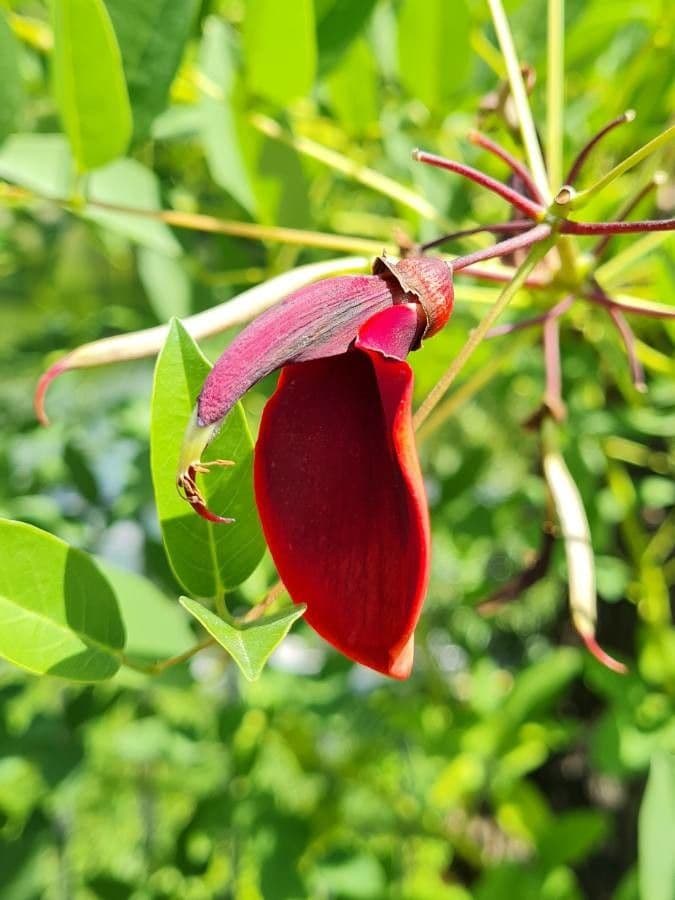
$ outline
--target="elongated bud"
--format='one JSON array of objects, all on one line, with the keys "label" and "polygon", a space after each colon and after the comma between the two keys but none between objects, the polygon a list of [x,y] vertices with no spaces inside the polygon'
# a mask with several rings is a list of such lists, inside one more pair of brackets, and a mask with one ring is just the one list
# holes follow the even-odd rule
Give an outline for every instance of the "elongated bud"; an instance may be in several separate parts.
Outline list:
[{"label": "elongated bud", "polygon": [[411,258],[397,262],[384,258],[375,260],[373,275],[335,277],[302,288],[259,317],[241,332],[220,357],[207,377],[198,399],[195,412],[187,429],[179,462],[178,485],[182,494],[202,516],[207,511],[194,481],[201,455],[236,402],[258,381],[288,363],[297,363],[344,354],[352,347],[363,325],[379,313],[398,304],[415,304],[420,311],[420,324],[410,349],[418,347],[423,337],[436,333],[446,323],[451,311],[454,297],[451,269],[441,259]]}]

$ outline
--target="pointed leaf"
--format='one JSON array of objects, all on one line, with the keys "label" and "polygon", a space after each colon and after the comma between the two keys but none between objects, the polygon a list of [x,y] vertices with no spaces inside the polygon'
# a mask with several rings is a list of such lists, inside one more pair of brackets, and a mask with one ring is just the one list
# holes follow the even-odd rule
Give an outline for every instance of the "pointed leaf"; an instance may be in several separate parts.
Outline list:
[{"label": "pointed leaf", "polygon": [[56,96],[64,128],[69,140],[79,169],[83,171],[94,169],[124,154],[130,140],[132,129],[132,117],[119,48],[111,21],[102,0],[53,0],[54,41],[53,68]]},{"label": "pointed leaf", "polygon": [[195,402],[210,366],[191,337],[178,321],[174,321],[157,362],[153,392],[151,432],[151,467],[158,512],[166,549],[173,570],[179,582],[192,594],[203,597],[215,597],[245,580],[261,559],[265,546],[254,502],[252,478],[253,442],[240,404],[233,409],[216,439],[211,444],[204,459],[232,459],[236,465],[226,468],[215,468],[203,478],[202,486],[209,507],[237,520],[232,525],[212,524],[200,518],[179,495],[176,486],[178,457],[184,433]]},{"label": "pointed leaf", "polygon": [[304,613],[306,605],[298,605],[282,611],[275,615],[239,625],[228,623],[196,601],[182,596],[180,602],[204,627],[232,657],[247,680],[254,681],[260,676],[265,664],[275,649],[287,635],[291,627]]},{"label": "pointed leaf", "polygon": [[51,674],[75,681],[92,682],[110,678],[117,671],[125,641],[125,633],[115,594],[110,584],[92,559],[80,551],[72,548],[54,536],[24,523],[0,520],[0,557],[3,561],[0,571],[0,655],[11,662],[36,674]]},{"label": "pointed leaf", "polygon": [[4,12],[0,9],[0,144],[15,128],[22,101],[22,88],[19,65],[17,44]]},{"label": "pointed leaf", "polygon": [[134,133],[137,140],[146,137],[153,119],[165,108],[171,84],[177,71],[196,11],[196,0],[142,0],[106,0],[106,5],[110,14],[120,46],[134,117]]}]

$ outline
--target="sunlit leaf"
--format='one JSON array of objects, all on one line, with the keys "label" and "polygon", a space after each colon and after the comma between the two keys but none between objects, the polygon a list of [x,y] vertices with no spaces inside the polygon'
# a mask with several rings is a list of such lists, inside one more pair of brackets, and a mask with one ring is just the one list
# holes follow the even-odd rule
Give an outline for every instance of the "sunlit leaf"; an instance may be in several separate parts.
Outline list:
[{"label": "sunlit leaf", "polygon": [[182,596],[180,602],[206,629],[233,658],[248,681],[254,681],[260,676],[265,664],[273,652],[285,637],[293,624],[304,614],[306,606],[300,605],[282,611],[272,616],[262,618],[246,624],[234,624],[225,621],[197,601]]},{"label": "sunlit leaf", "polygon": [[55,675],[74,681],[92,682],[109,678],[117,671],[125,641],[125,633],[115,594],[110,584],[90,557],[49,534],[24,523],[0,520],[0,554],[4,563],[0,567],[0,656],[34,673]]},{"label": "sunlit leaf", "polygon": [[244,36],[247,82],[251,92],[282,106],[293,100],[307,95],[312,88],[317,62],[315,25],[313,4],[312,0],[287,0],[281,3],[276,0],[249,0],[245,8]]},{"label": "sunlit leaf", "polygon": [[465,0],[453,0],[452,4],[443,0],[425,0],[424,4],[416,0],[405,0],[399,11],[399,69],[402,82],[409,94],[435,111],[444,112],[443,102],[459,92],[468,74],[472,53],[469,37],[470,27],[469,13]]},{"label": "sunlit leaf", "polygon": [[54,28],[53,70],[57,100],[65,131],[69,139],[78,168],[82,171],[94,169],[124,154],[130,140],[132,129],[132,117],[119,47],[103,0],[52,0]]},{"label": "sunlit leaf", "polygon": [[140,247],[137,254],[138,273],[153,310],[160,321],[166,321],[174,316],[181,317],[189,315],[191,308],[191,282],[188,274],[179,260],[148,247]]},{"label": "sunlit leaf", "polygon": [[218,436],[209,447],[205,459],[225,459],[234,461],[235,465],[227,468],[214,468],[203,480],[203,491],[209,507],[237,520],[232,525],[212,524],[200,518],[178,494],[176,480],[179,453],[186,427],[200,389],[210,367],[192,339],[179,322],[174,321],[156,366],[152,405],[151,438],[151,463],[156,502],[166,549],[173,570],[179,582],[192,594],[203,597],[214,597],[242,582],[255,568],[265,549],[254,501],[252,481],[253,444],[241,405],[236,406],[228,416]]}]

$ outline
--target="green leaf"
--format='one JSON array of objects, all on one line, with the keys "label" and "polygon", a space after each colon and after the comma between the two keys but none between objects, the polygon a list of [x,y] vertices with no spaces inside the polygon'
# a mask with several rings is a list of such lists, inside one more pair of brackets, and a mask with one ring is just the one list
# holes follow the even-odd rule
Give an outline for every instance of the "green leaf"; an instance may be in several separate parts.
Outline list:
[{"label": "green leaf", "polygon": [[[161,209],[159,184],[156,175],[138,161],[131,159],[121,159],[92,174],[88,183],[88,195],[90,199],[116,205],[149,210]],[[86,208],[85,217],[142,245],[169,256],[179,256],[182,252],[182,247],[168,226],[163,221],[130,213],[115,212],[90,206]]]},{"label": "green leaf", "polygon": [[109,16],[102,0],[53,0],[54,42],[53,67],[56,95],[63,124],[80,171],[88,171],[99,167],[124,154],[129,143],[132,131],[132,117],[119,48]]},{"label": "green leaf", "polygon": [[12,31],[2,10],[0,8],[0,144],[15,129],[18,116],[21,108],[23,94],[19,67],[18,48]]},{"label": "green leaf", "polygon": [[133,112],[135,139],[142,139],[148,134],[152,121],[166,106],[170,87],[178,68],[194,17],[197,5],[196,0],[142,0],[105,0],[119,43]]},{"label": "green leaf", "polygon": [[233,43],[226,25],[217,17],[211,16],[205,22],[199,57],[200,69],[208,80],[200,101],[201,133],[204,150],[211,175],[216,183],[223,188],[252,216],[256,217],[257,205],[246,155],[242,140],[243,130],[236,90],[236,69]]},{"label": "green leaf", "polygon": [[648,780],[640,810],[638,831],[640,896],[645,900],[675,900],[675,855],[673,851],[673,837],[675,833],[675,754],[660,750],[652,758]]},{"label": "green leaf", "polygon": [[470,16],[465,0],[455,0],[451,4],[444,0],[425,0],[424,4],[416,0],[405,0],[399,11],[399,68],[401,81],[409,94],[418,99],[432,110],[445,113],[444,102],[458,92],[467,78],[472,57],[470,42]]},{"label": "green leaf", "polygon": [[96,562],[116,593],[126,633],[125,655],[134,659],[152,661],[173,657],[186,651],[196,642],[186,617],[178,603],[168,597],[154,584],[143,576],[120,568],[98,558]]},{"label": "green leaf", "polygon": [[198,602],[189,598],[181,597],[180,602],[204,627],[233,658],[247,680],[254,681],[260,676],[265,664],[275,649],[287,635],[294,622],[302,616],[306,609],[306,605],[298,605],[282,611],[275,615],[243,624],[228,623]]},{"label": "green leaf", "polygon": [[9,137],[0,149],[0,177],[20,186],[52,198],[66,198],[70,195],[72,180],[72,157],[67,140],[60,134],[16,134]]},{"label": "green leaf", "polygon": [[179,495],[176,486],[178,458],[185,430],[194,405],[210,366],[180,322],[174,320],[156,366],[152,405],[151,436],[151,467],[158,512],[166,549],[173,570],[179,582],[192,594],[203,597],[215,597],[245,580],[261,559],[265,546],[254,501],[252,478],[253,444],[242,407],[238,404],[228,416],[218,436],[209,447],[205,459],[232,459],[236,465],[226,468],[214,468],[203,480],[203,492],[211,508],[235,519],[234,525],[212,524],[199,517]]},{"label": "green leaf", "polygon": [[93,560],[81,551],[72,548],[52,535],[24,523],[0,520],[0,555],[4,563],[0,568],[0,655],[17,665],[37,674],[51,674],[75,681],[92,682],[110,678],[117,671],[125,641],[125,633],[114,591]]},{"label": "green leaf", "polygon": [[150,304],[158,319],[163,322],[174,316],[180,317],[187,316],[191,309],[191,282],[189,276],[181,262],[172,257],[148,247],[141,247],[138,252],[137,259],[139,277],[150,302]]},{"label": "green leaf", "polygon": [[246,5],[246,15],[244,23],[244,47],[246,55],[247,82],[251,92],[283,107],[289,102],[307,95],[313,86],[317,61],[317,55],[313,0],[287,0],[281,3],[276,0],[250,0]]},{"label": "green leaf", "polygon": [[372,127],[372,123],[377,121],[379,116],[379,96],[376,67],[372,53],[365,39],[358,39],[345,53],[341,64],[331,74],[328,83],[332,107],[346,130],[350,133],[360,134]]},{"label": "green leaf", "polygon": [[317,28],[317,36],[319,55],[319,70],[323,75],[332,68],[343,61],[344,54],[354,40],[364,29],[376,5],[376,0],[335,0],[319,17]]}]

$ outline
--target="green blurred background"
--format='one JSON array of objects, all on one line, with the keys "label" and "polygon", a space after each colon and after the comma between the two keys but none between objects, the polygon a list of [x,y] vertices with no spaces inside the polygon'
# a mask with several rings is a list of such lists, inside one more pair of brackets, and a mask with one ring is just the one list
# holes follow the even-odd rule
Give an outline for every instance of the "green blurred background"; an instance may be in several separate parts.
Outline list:
[{"label": "green blurred background", "polygon": [[[633,391],[619,341],[600,311],[577,305],[561,330],[567,410],[565,456],[584,497],[597,557],[601,642],[631,664],[623,680],[582,653],[568,620],[563,549],[557,545],[547,577],[494,617],[475,608],[522,568],[539,545],[545,505],[536,438],[520,425],[540,404],[544,374],[536,336],[483,344],[464,373],[467,378],[502,354],[503,364],[420,448],[432,512],[435,557],[412,679],[393,683],[340,658],[299,622],[257,683],[247,684],[223,655],[211,650],[153,680],[125,669],[103,687],[78,687],[26,675],[0,661],[0,898],[152,898],[490,900],[667,900],[675,895],[668,837],[675,835],[675,641],[667,592],[675,578],[672,461],[675,423],[671,322],[635,321],[649,384],[646,397]],[[412,164],[409,151],[417,145],[505,174],[465,139],[477,120],[514,150],[517,142],[484,107],[505,74],[485,3],[441,0],[214,0],[135,3],[105,0],[120,42],[134,113],[133,161],[116,162],[93,176],[110,198],[246,221],[362,236],[390,244],[397,229],[416,239],[432,239],[443,228],[504,220],[503,203],[457,178]],[[165,560],[154,511],[147,452],[152,361],[65,375],[50,394],[53,427],[38,429],[31,410],[31,392],[44,365],[84,341],[145,327],[209,307],[272,275],[331,253],[167,228],[158,222],[74,215],[44,201],[19,201],[0,193],[0,514],[34,524],[125,568],[145,573],[158,585],[157,604],[175,618],[179,591]],[[675,96],[672,74],[674,6],[667,0],[575,0],[566,8],[566,160],[600,126],[630,106],[639,112],[636,122],[617,131],[592,158],[596,176],[666,126]],[[13,32],[22,93],[16,134],[0,146],[0,177],[57,197],[71,190],[60,127],[49,79],[50,25],[45,4],[9,1],[0,7]],[[450,326],[415,358],[418,400],[433,385],[495,295],[464,281]],[[300,135],[412,187],[439,212],[436,223],[297,149]],[[538,123],[545,117],[546,20],[544,0],[505,3],[521,57],[539,76],[531,98]],[[636,296],[670,302],[675,272],[671,243],[657,242],[635,260],[625,278]],[[234,597],[234,605],[254,602],[274,577],[268,558]],[[603,194],[590,218],[610,217],[633,183],[624,178]],[[274,378],[257,387],[245,404],[253,428]],[[259,116],[272,117],[293,138],[289,143],[266,136]],[[650,759],[656,788],[637,823]],[[522,316],[538,299],[524,291],[510,316]],[[662,212],[673,202],[668,185],[655,198]],[[222,334],[205,346],[214,355],[227,341]],[[621,237],[614,246],[619,253],[637,239]]]}]

